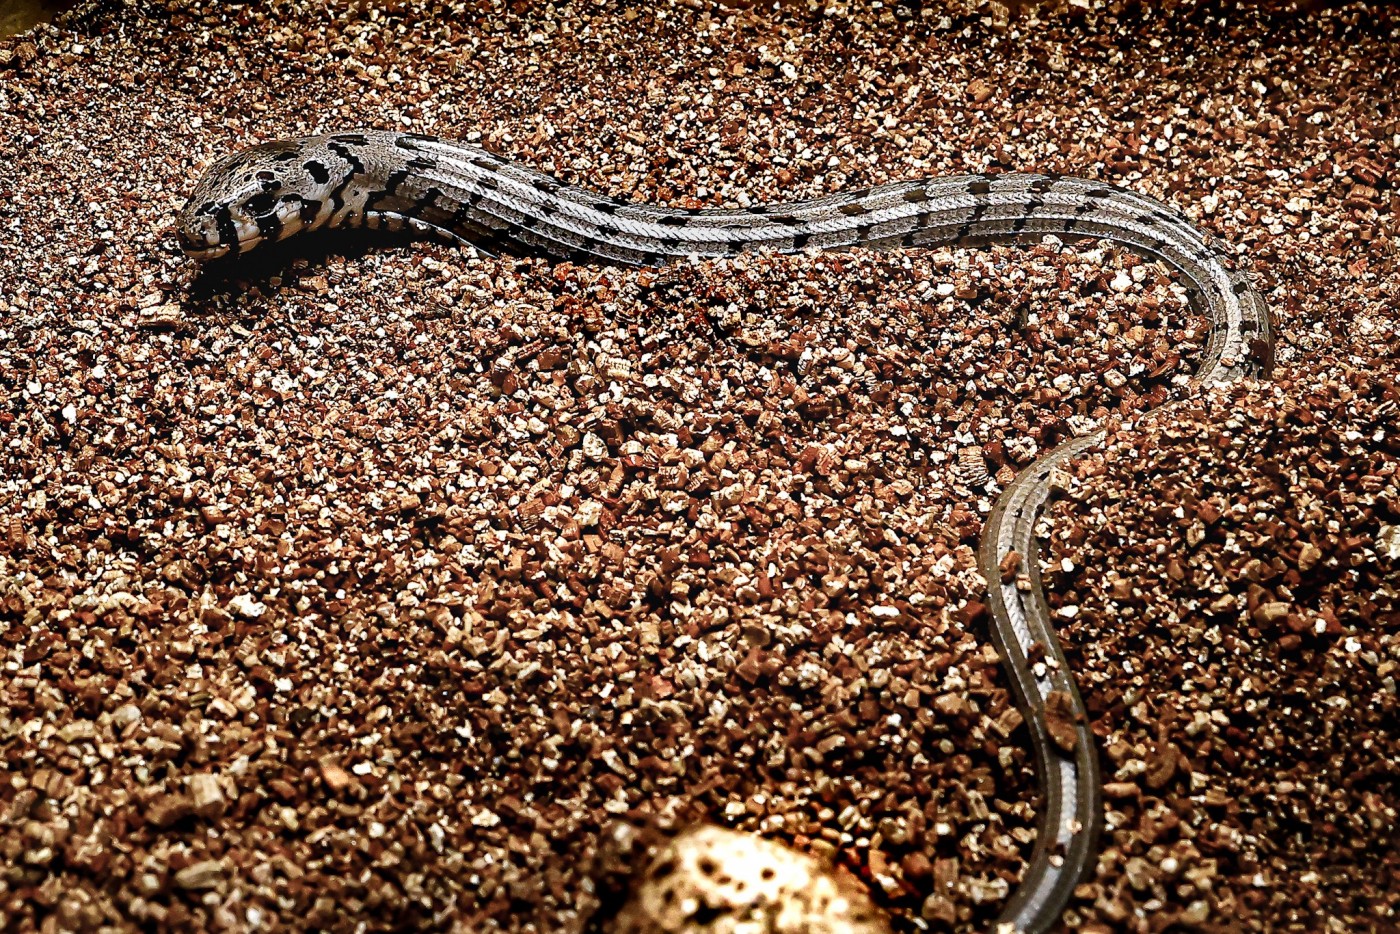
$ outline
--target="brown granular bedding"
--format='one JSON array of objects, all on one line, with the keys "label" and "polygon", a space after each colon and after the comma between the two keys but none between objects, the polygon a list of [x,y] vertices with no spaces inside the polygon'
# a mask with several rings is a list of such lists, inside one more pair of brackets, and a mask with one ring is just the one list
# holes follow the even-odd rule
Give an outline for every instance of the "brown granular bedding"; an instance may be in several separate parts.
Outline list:
[{"label": "brown granular bedding", "polygon": [[[0,45],[0,635],[0,740],[9,772],[0,786],[0,926],[566,931],[591,904],[584,871],[608,820],[654,816],[719,821],[828,856],[867,885],[901,930],[986,928],[1015,882],[1035,831],[1036,790],[1026,741],[987,636],[972,551],[999,483],[1094,417],[1123,428],[1112,454],[1086,463],[1049,534],[1072,660],[1104,741],[1110,820],[1105,857],[1067,916],[1069,927],[1345,930],[1394,924],[1394,817],[1394,563],[1383,563],[1396,452],[1372,434],[1391,423],[1399,277],[1394,250],[1397,18],[1388,8],[1353,6],[1296,17],[1259,10],[1012,20],[925,5],[345,5],[291,3],[102,5]],[[1037,168],[1101,177],[1171,201],[1247,254],[1281,323],[1280,381],[1141,420],[1179,386],[1204,335],[1165,273],[1129,255],[1088,246],[740,259],[641,272],[469,256],[442,246],[327,238],[204,275],[179,254],[170,222],[199,169],[230,146],[357,125],[461,136],[614,196],[694,206],[791,199],[919,175]],[[1159,519],[1202,484],[1276,505],[1219,519],[1246,548]],[[1298,584],[1302,539],[1274,533],[1301,485],[1315,498],[1318,558]],[[1174,648],[1143,627],[1176,614],[1193,653],[1189,692]],[[1205,615],[1182,590],[1218,584],[1237,602]],[[1114,567],[1103,518],[1135,549]],[[1227,458],[1219,437],[1270,454]]]},{"label": "brown granular bedding", "polygon": [[1104,457],[1086,460],[1070,495],[1055,513],[1047,556],[1051,593],[1104,751],[1109,830],[1097,880],[1081,888],[1080,908],[1122,930],[1150,899],[1153,922],[1175,917],[1194,924],[1229,916],[1242,926],[1333,930],[1383,929],[1394,921],[1400,872],[1395,832],[1400,793],[1400,736],[1395,676],[1400,664],[1400,439],[1395,429],[1396,389],[1393,363],[1364,368],[1341,367],[1210,397],[1191,417],[1208,428],[1188,433],[1166,419],[1115,440]]}]

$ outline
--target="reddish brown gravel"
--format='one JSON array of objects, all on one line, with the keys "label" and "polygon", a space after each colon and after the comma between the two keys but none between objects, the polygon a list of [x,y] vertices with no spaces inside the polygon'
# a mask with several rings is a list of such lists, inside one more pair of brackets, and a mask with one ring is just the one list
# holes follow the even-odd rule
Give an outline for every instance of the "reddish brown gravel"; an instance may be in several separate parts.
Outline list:
[{"label": "reddish brown gravel", "polygon": [[1400,890],[1400,853],[1396,841],[1400,788],[1400,706],[1395,691],[1400,652],[1400,440],[1394,413],[1400,402],[1392,357],[1361,369],[1342,366],[1209,398],[1189,419],[1211,427],[1187,434],[1175,420],[1156,419],[1144,430],[1117,438],[1104,456],[1084,461],[1070,495],[1054,515],[1048,566],[1053,605],[1064,620],[1070,656],[1105,749],[1108,834],[1096,881],[1082,886],[1074,912],[1114,930],[1153,930],[1166,919],[1195,924],[1227,916],[1252,929],[1274,925],[1309,930],[1380,930],[1394,925]]},{"label": "reddish brown gravel", "polygon": [[[649,10],[613,4],[99,4],[0,46],[0,744],[8,769],[0,790],[0,928],[121,928],[574,930],[594,899],[584,876],[610,820],[707,818],[829,858],[868,890],[901,931],[985,928],[1013,887],[1034,835],[1036,796],[1026,739],[986,635],[973,549],[998,487],[1034,457],[1097,418],[1124,428],[1110,457],[1089,462],[1048,532],[1077,673],[1104,738],[1110,827],[1103,862],[1066,917],[1075,929],[1381,929],[1394,922],[1394,564],[1382,559],[1395,524],[1392,378],[1397,347],[1395,13],[1358,5],[1300,16],[1250,8],[1220,20],[1188,3],[1168,18],[1091,11],[1050,18],[872,4],[694,4]],[[1140,413],[1174,396],[1204,335],[1166,274],[1130,255],[1089,246],[745,259],[640,272],[471,256],[437,245],[331,237],[203,275],[179,253],[170,224],[200,168],[232,145],[365,124],[475,139],[563,178],[625,197],[698,207],[801,197],[919,175],[1039,168],[1095,176],[1170,200],[1248,254],[1281,320],[1280,381],[1145,421]],[[1187,497],[1273,504],[1226,514],[1202,537],[1160,516]],[[1145,624],[1176,619],[1172,642]]]}]

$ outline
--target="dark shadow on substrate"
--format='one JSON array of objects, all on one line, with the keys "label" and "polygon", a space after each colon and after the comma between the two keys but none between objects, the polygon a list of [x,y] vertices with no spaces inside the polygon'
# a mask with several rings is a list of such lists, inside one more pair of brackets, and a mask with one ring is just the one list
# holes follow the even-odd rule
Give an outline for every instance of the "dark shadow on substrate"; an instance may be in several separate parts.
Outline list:
[{"label": "dark shadow on substrate", "polygon": [[[265,244],[245,254],[229,256],[203,262],[189,285],[189,297],[197,304],[218,295],[256,289],[265,295],[271,295],[325,271],[332,256],[340,256],[350,260],[360,260],[369,255],[389,249],[410,249],[415,243],[440,241],[417,233],[359,229],[343,229],[299,235],[291,242],[284,244]],[[474,246],[478,253],[487,256],[499,255],[495,249],[486,249]],[[460,250],[465,254],[469,249],[454,241],[449,248]]]}]

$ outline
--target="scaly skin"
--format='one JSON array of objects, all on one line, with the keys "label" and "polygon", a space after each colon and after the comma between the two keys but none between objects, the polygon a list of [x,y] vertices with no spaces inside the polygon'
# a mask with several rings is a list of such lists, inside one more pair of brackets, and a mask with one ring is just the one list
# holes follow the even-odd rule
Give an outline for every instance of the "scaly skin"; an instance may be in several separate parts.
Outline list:
[{"label": "scaly skin", "polygon": [[[179,217],[183,249],[198,260],[238,254],[309,229],[347,227],[411,229],[494,250],[541,252],[575,261],[649,266],[687,256],[724,257],[759,249],[787,252],[863,247],[881,250],[1041,239],[1049,233],[1064,239],[1103,238],[1173,267],[1212,330],[1190,389],[1269,373],[1274,335],[1263,298],[1223,245],[1205,235],[1174,209],[1126,189],[1078,178],[1016,173],[907,181],[802,202],[737,209],[685,210],[621,202],[555,180],[473,145],[414,134],[366,130],[264,144],[222,158],[209,169]],[[1033,742],[1045,798],[1037,841],[1024,876],[998,922],[999,932],[1039,932],[1051,926],[1094,860],[1102,812],[1096,753],[1085,712],[1049,617],[1036,563],[1034,529],[1057,468],[1102,440],[1102,432],[1069,440],[1022,472],[1002,494],[985,528],[979,562],[988,581],[993,633]],[[1002,580],[1000,570],[1013,550],[1020,558],[1026,589]],[[1074,732],[1052,738],[1047,703]]]}]

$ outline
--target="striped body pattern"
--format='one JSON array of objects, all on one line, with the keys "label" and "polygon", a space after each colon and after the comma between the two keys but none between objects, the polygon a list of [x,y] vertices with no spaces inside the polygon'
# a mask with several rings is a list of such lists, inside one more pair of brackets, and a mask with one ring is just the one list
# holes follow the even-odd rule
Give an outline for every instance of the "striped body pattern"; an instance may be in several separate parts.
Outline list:
[{"label": "striped body pattern", "polygon": [[[211,166],[178,218],[180,243],[197,260],[239,254],[310,229],[348,227],[417,230],[495,251],[544,253],[574,261],[650,266],[687,256],[728,257],[750,250],[895,249],[1058,238],[1110,240],[1175,269],[1194,307],[1208,319],[1211,330],[1190,390],[1270,371],[1274,332],[1262,297],[1224,244],[1201,233],[1177,210],[1119,186],[1072,177],[1019,173],[912,180],[810,200],[740,209],[680,209],[622,202],[559,181],[470,144],[414,134],[366,130],[267,143],[229,155]],[[1036,569],[1036,524],[1064,466],[1105,437],[1090,426],[1022,471],[1003,491],[984,528],[979,563],[987,580],[992,633],[1032,740],[1044,796],[1037,841],[1020,884],[1004,908],[997,931],[1037,932],[1049,929],[1094,860],[1102,809],[1093,734],[1054,630]],[[962,450],[956,468],[964,483],[980,487],[990,476],[980,448]],[[1055,710],[1060,730],[1053,738],[1047,708]]]},{"label": "striped body pattern", "polygon": [[1239,306],[1257,298],[1226,252],[1172,208],[1127,189],[1073,177],[1016,173],[905,181],[788,204],[737,209],[679,209],[616,201],[524,167],[475,145],[414,134],[367,130],[267,143],[226,156],[208,169],[177,222],[183,249],[199,260],[238,254],[309,229],[348,227],[411,229],[471,243],[488,251],[541,252],[575,261],[651,266],[686,256],[725,257],[756,249],[790,252],[858,247],[891,249],[1059,237],[1108,239],[1164,260],[1182,274],[1195,299],[1213,312],[1210,317],[1239,326],[1254,316]]}]

